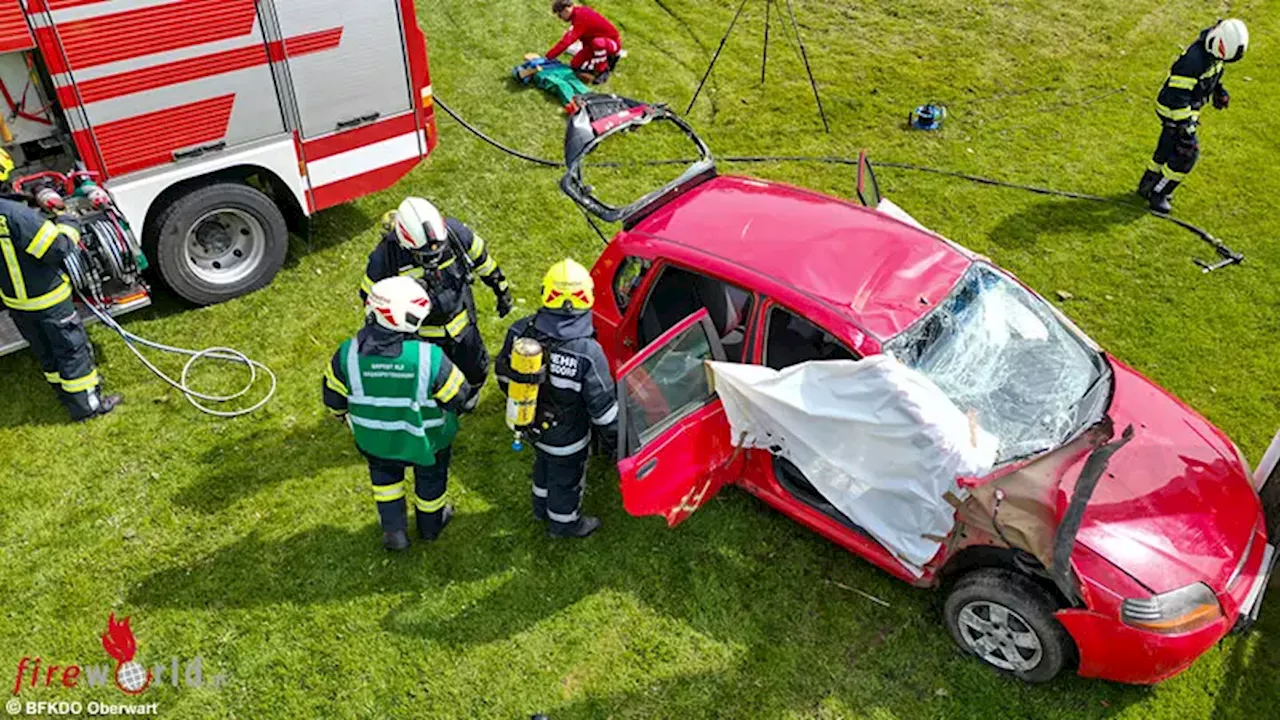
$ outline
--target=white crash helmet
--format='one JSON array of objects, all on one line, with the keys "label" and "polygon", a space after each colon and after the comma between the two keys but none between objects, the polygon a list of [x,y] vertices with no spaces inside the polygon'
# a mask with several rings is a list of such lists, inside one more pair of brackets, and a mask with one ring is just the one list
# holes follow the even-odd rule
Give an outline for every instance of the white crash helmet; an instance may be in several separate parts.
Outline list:
[{"label": "white crash helmet", "polygon": [[1211,55],[1226,62],[1235,62],[1242,58],[1248,46],[1249,38],[1247,27],[1243,21],[1234,18],[1221,21],[1208,32],[1206,39],[1206,48]]},{"label": "white crash helmet", "polygon": [[398,206],[394,228],[399,244],[404,248],[411,251],[429,251],[433,245],[443,244],[448,238],[447,227],[443,216],[433,204],[423,198],[415,197],[408,197]]},{"label": "white crash helmet", "polygon": [[396,276],[379,281],[374,284],[366,299],[366,318],[385,328],[401,333],[416,334],[431,309],[431,301],[425,289],[415,280],[406,276]]}]

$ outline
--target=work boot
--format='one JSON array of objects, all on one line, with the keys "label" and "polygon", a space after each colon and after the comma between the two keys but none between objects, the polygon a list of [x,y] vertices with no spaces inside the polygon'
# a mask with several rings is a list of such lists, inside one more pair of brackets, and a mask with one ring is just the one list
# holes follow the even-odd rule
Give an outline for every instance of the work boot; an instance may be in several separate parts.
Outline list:
[{"label": "work boot", "polygon": [[1144,199],[1150,199],[1155,186],[1159,181],[1161,177],[1161,173],[1147,169],[1144,173],[1137,187],[1137,194]]},{"label": "work boot", "polygon": [[440,522],[434,530],[424,528],[420,521],[418,527],[420,538],[427,541],[433,541],[437,539],[452,519],[454,512],[454,507],[450,504],[444,507],[441,512]]},{"label": "work boot", "polygon": [[602,523],[598,517],[590,516],[582,516],[576,522],[569,524],[552,524],[548,531],[549,536],[556,538],[585,538],[599,529]]},{"label": "work boot", "polygon": [[99,398],[99,403],[97,409],[92,413],[85,416],[73,418],[75,422],[86,422],[92,419],[109,414],[119,405],[123,402],[123,394],[113,394]]},{"label": "work boot", "polygon": [[383,533],[383,547],[389,551],[398,552],[406,550],[410,547],[410,541],[405,530],[398,530],[396,531]]},{"label": "work boot", "polygon": [[1170,180],[1158,185],[1158,190],[1154,189],[1149,199],[1149,205],[1150,209],[1158,213],[1167,214],[1172,210],[1171,205],[1172,195],[1180,183],[1177,181]]}]

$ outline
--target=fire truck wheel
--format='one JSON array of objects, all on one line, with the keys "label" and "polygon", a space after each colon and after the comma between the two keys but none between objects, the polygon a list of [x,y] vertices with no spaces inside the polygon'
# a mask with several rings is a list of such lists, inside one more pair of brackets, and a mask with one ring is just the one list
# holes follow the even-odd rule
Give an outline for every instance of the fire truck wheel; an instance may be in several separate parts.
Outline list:
[{"label": "fire truck wheel", "polygon": [[161,279],[179,296],[197,305],[210,305],[245,295],[268,284],[283,266],[288,248],[288,232],[283,214],[268,196],[245,184],[222,182],[198,188],[178,198],[159,214],[155,223],[154,255]]}]

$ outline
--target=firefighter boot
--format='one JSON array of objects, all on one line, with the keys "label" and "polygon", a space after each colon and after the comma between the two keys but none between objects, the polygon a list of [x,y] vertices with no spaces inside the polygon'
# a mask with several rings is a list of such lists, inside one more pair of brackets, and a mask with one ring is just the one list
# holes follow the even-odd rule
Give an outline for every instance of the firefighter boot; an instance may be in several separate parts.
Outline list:
[{"label": "firefighter boot", "polygon": [[1163,183],[1158,190],[1153,190],[1152,194],[1150,198],[1149,206],[1152,211],[1163,214],[1169,214],[1172,208],[1171,204],[1172,196],[1180,182],[1171,180]]},{"label": "firefighter boot", "polygon": [[120,394],[115,394],[104,396],[96,396],[96,391],[89,391],[95,394],[96,403],[94,399],[90,401],[91,406],[96,404],[96,408],[91,413],[73,418],[74,422],[84,422],[110,413],[119,405],[123,402],[123,396]]},{"label": "firefighter boot", "polygon": [[390,551],[397,552],[407,550],[410,546],[410,542],[406,532],[403,530],[383,533],[383,542],[384,548]]},{"label": "firefighter boot", "polygon": [[417,519],[417,525],[420,538],[427,541],[433,541],[437,539],[451,520],[454,513],[454,507],[450,503],[441,510],[438,522],[433,523],[423,519],[430,514],[418,512]]},{"label": "firefighter boot", "polygon": [[1161,178],[1161,173],[1157,171],[1147,170],[1144,173],[1137,187],[1137,194],[1144,199],[1150,200],[1154,188]]},{"label": "firefighter boot", "polygon": [[598,517],[590,516],[582,516],[576,522],[568,524],[553,523],[548,531],[549,536],[555,538],[583,538],[587,537],[599,529],[602,523]]}]

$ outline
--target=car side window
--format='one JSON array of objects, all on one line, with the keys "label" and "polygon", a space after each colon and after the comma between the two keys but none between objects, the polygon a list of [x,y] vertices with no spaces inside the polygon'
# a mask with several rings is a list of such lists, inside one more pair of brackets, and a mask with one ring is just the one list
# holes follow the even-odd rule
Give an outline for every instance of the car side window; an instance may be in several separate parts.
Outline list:
[{"label": "car side window", "polygon": [[625,313],[631,303],[632,295],[642,282],[651,264],[649,261],[634,257],[626,257],[616,271],[613,282],[614,299],[619,310]]},{"label": "car side window", "polygon": [[638,336],[641,348],[646,346],[666,331],[697,310],[705,307],[717,331],[727,359],[732,362],[741,362],[746,344],[746,335],[753,302],[751,293],[738,287],[711,277],[672,266],[664,267],[647,298],[639,319]]},{"label": "car side window", "polygon": [[775,307],[768,313],[764,362],[768,367],[778,370],[811,360],[855,360],[859,358],[832,335],[810,321],[780,307]]}]

